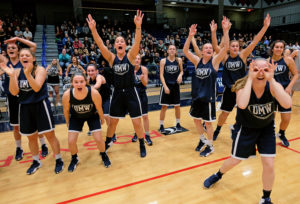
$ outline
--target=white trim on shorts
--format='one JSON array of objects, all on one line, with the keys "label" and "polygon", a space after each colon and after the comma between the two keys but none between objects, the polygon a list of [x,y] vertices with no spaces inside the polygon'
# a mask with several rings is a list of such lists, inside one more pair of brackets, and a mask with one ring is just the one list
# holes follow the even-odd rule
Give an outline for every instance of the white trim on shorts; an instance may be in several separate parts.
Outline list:
[{"label": "white trim on shorts", "polygon": [[235,141],[234,148],[232,156],[235,157],[239,158],[236,156],[237,147],[241,132],[242,128],[242,124],[238,133]]},{"label": "white trim on shorts", "polygon": [[101,129],[97,129],[90,131],[91,133],[95,132],[99,132],[103,129],[99,128]]},{"label": "white trim on shorts", "polygon": [[231,157],[239,160],[245,160],[253,158],[256,158],[256,155],[251,155],[247,158],[238,157],[233,155],[231,155]]},{"label": "white trim on shorts", "polygon": [[14,124],[10,123],[9,122],[10,126],[15,127],[20,125],[18,124]]},{"label": "white trim on shorts", "polygon": [[23,136],[31,136],[35,134],[36,133],[38,133],[37,130],[35,132],[27,134],[23,133],[20,131],[18,132]]},{"label": "white trim on shorts", "polygon": [[208,103],[209,107],[209,119],[211,122],[211,110],[212,112],[211,102]]},{"label": "white trim on shorts", "polygon": [[284,113],[284,114],[287,113],[292,113],[292,111],[275,111],[273,112]]},{"label": "white trim on shorts", "polygon": [[[136,89],[136,87],[134,87],[134,88],[136,95],[137,98],[139,103],[140,113],[142,117],[142,110],[140,98],[138,93]],[[130,114],[129,113],[129,115],[130,115]],[[132,117],[131,116],[131,118],[132,118]],[[135,116],[135,118],[136,118],[136,117]]]},{"label": "white trim on shorts", "polygon": [[147,113],[143,114],[141,115],[144,116],[148,115],[148,113]]},{"label": "white trim on shorts", "polygon": [[111,103],[113,96],[114,92],[114,88],[112,88],[112,92],[110,98],[110,103],[108,104],[110,104],[109,108],[109,112],[108,115],[113,118],[116,118],[111,116],[110,115]]},{"label": "white trim on shorts", "polygon": [[141,116],[133,117],[129,117],[132,119],[142,118],[142,114]]},{"label": "white trim on shorts", "polygon": [[[45,100],[44,98],[43,103],[44,107],[46,111],[47,116],[49,124],[50,124],[50,129],[54,130],[52,129],[54,129],[53,126],[50,115],[47,105],[45,101]],[[43,132],[45,132],[44,130]]]},{"label": "white trim on shorts", "polygon": [[117,119],[124,119],[126,117],[121,117],[113,116],[109,115],[109,117]]},{"label": "white trim on shorts", "polygon": [[102,114],[105,116],[109,116],[109,112],[108,114]]},{"label": "white trim on shorts", "polygon": [[165,104],[161,104],[162,95],[163,87],[162,85],[161,90],[160,96],[159,105],[163,105]]},{"label": "white trim on shorts", "polygon": [[[9,122],[10,121],[11,117],[10,119],[10,110],[9,106],[10,108],[9,104],[9,100],[7,96],[7,110],[9,118]],[[15,124],[12,123],[8,123],[10,124],[10,126],[16,127],[14,126],[19,126],[20,120],[19,116],[18,115],[18,119],[19,123]],[[20,112],[20,108],[19,106],[19,110]],[[19,115],[19,111],[18,114]]]},{"label": "white trim on shorts", "polygon": [[261,157],[275,157],[277,155],[275,154],[260,154]]},{"label": "white trim on shorts", "polygon": [[83,131],[72,130],[68,130],[68,132],[70,132],[79,133]]},{"label": "white trim on shorts", "polygon": [[52,129],[45,130],[41,132],[38,132],[38,134],[41,134],[50,132],[55,130],[55,128],[50,128]]},{"label": "white trim on shorts", "polygon": [[194,119],[206,121],[204,122],[213,122],[217,120],[215,119],[216,120],[212,120],[208,121],[210,120],[205,120],[202,118],[201,117],[199,118],[192,116],[189,112],[189,116]]}]

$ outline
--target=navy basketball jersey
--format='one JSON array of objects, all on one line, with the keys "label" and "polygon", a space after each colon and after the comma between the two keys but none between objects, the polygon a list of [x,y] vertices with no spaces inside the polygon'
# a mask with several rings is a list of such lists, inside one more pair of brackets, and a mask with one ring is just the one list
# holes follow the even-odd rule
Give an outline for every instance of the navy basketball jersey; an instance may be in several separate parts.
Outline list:
[{"label": "navy basketball jersey", "polygon": [[[285,88],[289,85],[290,81],[289,74],[289,69],[285,61],[284,62],[284,58],[279,59],[281,60],[275,61],[273,62],[278,64],[277,65],[277,66],[274,73],[274,77],[277,82],[278,82]],[[270,61],[271,63],[271,58]]]},{"label": "navy basketball jersey", "polygon": [[274,119],[274,113],[275,107],[274,102],[274,98],[271,94],[268,82],[265,88],[265,90],[263,94],[260,98],[257,98],[255,93],[252,88],[249,102],[248,106],[244,109],[237,108],[237,122],[241,123],[242,125],[243,126],[251,128],[261,128],[266,126],[270,124]]},{"label": "navy basketball jersey", "polygon": [[137,89],[138,92],[142,92],[146,91],[146,86],[144,86],[141,80],[142,70],[141,65],[135,75],[135,85]]},{"label": "navy basketball jersey", "polygon": [[59,74],[59,70],[57,66],[51,66],[48,70],[48,75],[52,77],[58,76]]},{"label": "navy basketball jersey", "polygon": [[94,104],[92,100],[91,89],[91,87],[87,87],[88,89],[88,91],[87,95],[84,99],[80,100],[76,99],[73,94],[73,88],[70,89],[70,113],[72,118],[76,118],[87,119],[91,117],[96,114],[96,109]]},{"label": "navy basketball jersey", "polygon": [[135,84],[134,73],[134,67],[130,62],[127,56],[127,54],[125,54],[125,55],[122,60],[121,60],[116,56],[113,63],[112,68],[114,72],[114,81],[113,79],[114,86],[116,89],[120,89],[133,88]]},{"label": "navy basketball jersey", "polygon": [[[97,89],[100,94],[102,98],[102,102],[103,101],[110,99],[111,90],[108,84],[109,83],[104,83],[106,84],[101,84],[100,88],[98,89]],[[89,78],[89,83],[90,85],[94,85],[96,84],[96,80],[97,76],[93,81],[92,78]]]},{"label": "navy basketball jersey", "polygon": [[202,58],[198,64],[192,79],[192,96],[193,100],[198,99],[200,99],[205,102],[215,102],[216,96],[216,81],[217,73],[212,64],[212,58],[205,64],[203,64]]},{"label": "navy basketball jersey", "polygon": [[[4,80],[3,85],[4,93],[6,94],[10,94],[9,89],[9,74],[8,76],[5,72],[4,74]],[[20,61],[16,64],[14,66],[10,60],[7,63],[8,68],[11,65],[14,69],[18,69],[18,68],[22,69],[23,67]]]},{"label": "navy basketball jersey", "polygon": [[19,92],[19,96],[20,104],[27,104],[36,103],[41,101],[48,97],[48,92],[46,80],[44,83],[41,88],[38,92],[35,92],[31,87],[24,73],[24,70],[22,69],[21,68],[20,73],[18,78]]},{"label": "navy basketball jersey", "polygon": [[69,73],[70,75],[74,75],[76,72],[80,72],[81,74],[82,70],[78,68],[79,67],[72,64],[70,68]]},{"label": "navy basketball jersey", "polygon": [[245,65],[239,55],[236,56],[238,57],[232,58],[229,56],[225,63],[225,65],[223,68],[222,81],[225,86],[229,88],[231,88],[235,83],[238,79],[243,78],[246,74]]},{"label": "navy basketball jersey", "polygon": [[177,60],[176,59],[172,62],[167,59],[169,58],[166,58],[166,60],[164,68],[164,76],[163,74],[166,83],[169,84],[175,84],[177,83],[177,79],[179,75],[180,71],[179,65]]}]

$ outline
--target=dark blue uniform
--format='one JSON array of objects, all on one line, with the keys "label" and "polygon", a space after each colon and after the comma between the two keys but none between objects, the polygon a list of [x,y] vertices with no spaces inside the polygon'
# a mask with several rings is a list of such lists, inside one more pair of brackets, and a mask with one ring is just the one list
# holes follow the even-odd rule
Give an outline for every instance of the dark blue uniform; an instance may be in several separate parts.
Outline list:
[{"label": "dark blue uniform", "polygon": [[[98,90],[102,98],[102,107],[104,115],[109,115],[109,111],[110,101],[111,91],[110,87],[107,82],[104,84],[102,84]],[[91,85],[95,85],[96,83],[96,77],[95,80],[93,80],[90,78],[89,84]]]},{"label": "dark blue uniform", "polygon": [[148,113],[148,98],[146,92],[147,87],[143,85],[142,81],[141,80],[142,70],[141,65],[136,73],[135,78],[136,79],[135,84],[137,91],[138,92],[141,103],[142,109],[142,113],[143,115],[147,115]]},{"label": "dark blue uniform", "polygon": [[87,87],[88,91],[87,95],[84,99],[80,100],[76,99],[73,94],[74,89],[72,87],[70,90],[70,115],[69,128],[69,132],[81,132],[85,121],[87,121],[89,128],[90,132],[96,132],[101,130],[101,122],[95,106],[92,100],[91,89],[91,87]]},{"label": "dark blue uniform", "polygon": [[79,67],[72,64],[69,70],[69,71],[68,75],[71,76],[75,74],[76,72],[80,72],[81,74],[82,70],[78,68]]},{"label": "dark blue uniform", "polygon": [[196,119],[203,120],[209,122],[216,120],[216,110],[215,106],[216,94],[216,81],[217,73],[212,64],[212,58],[204,65],[202,58],[198,64],[192,79],[192,103],[190,111],[190,116]]},{"label": "dark blue uniform", "polygon": [[[274,75],[275,80],[283,86],[283,88],[285,88],[289,85],[290,81],[289,72],[289,68],[284,60],[284,58],[281,58],[280,60],[273,62],[278,64],[275,70]],[[291,112],[291,108],[287,109],[283,108],[276,100],[275,108],[275,112],[278,108],[278,112],[284,113],[288,113]],[[271,58],[270,61],[271,63]]]},{"label": "dark blue uniform", "polygon": [[54,86],[59,85],[60,82],[59,77],[59,70],[57,66],[52,66],[48,69],[48,73],[47,82],[48,84]]},{"label": "dark blue uniform", "polygon": [[225,65],[223,69],[222,80],[223,85],[224,83],[225,88],[222,99],[221,110],[227,112],[231,112],[233,109],[236,103],[236,95],[235,93],[231,91],[232,86],[234,85],[237,80],[243,78],[246,74],[245,65],[239,55],[237,57],[233,58],[232,59],[229,55],[225,63]]},{"label": "dark blue uniform", "polygon": [[169,58],[166,58],[166,60],[164,68],[164,76],[165,82],[170,91],[170,93],[169,94],[165,94],[163,85],[161,88],[160,101],[159,105],[171,106],[180,106],[180,88],[178,82],[177,84],[177,79],[180,73],[180,70],[179,65],[177,60],[175,60],[172,62],[167,59]]},{"label": "dark blue uniform", "polygon": [[20,108],[19,112],[20,122],[20,132],[22,135],[29,136],[35,133],[42,134],[54,130],[54,121],[53,117],[52,112],[48,98],[48,93],[47,84],[45,81],[44,83],[39,91],[35,92],[31,87],[24,73],[24,69],[21,69],[18,80],[19,90],[20,88],[19,94]]},{"label": "dark blue uniform", "polygon": [[257,149],[261,156],[270,157],[274,157],[276,152],[275,126],[274,125],[274,114],[275,106],[274,99],[270,91],[268,83],[263,94],[260,98],[257,98],[252,88],[248,106],[244,109],[237,108],[237,115],[236,119],[239,124],[241,124],[241,127],[236,137],[233,141],[232,148],[232,157],[243,160],[256,155],[256,149],[255,145],[257,145]]},{"label": "dark blue uniform", "polygon": [[114,77],[113,84],[114,88],[112,94],[109,113],[110,117],[115,118],[124,118],[128,111],[131,118],[137,118],[142,116],[141,104],[135,85],[134,66],[130,62],[126,54],[121,61],[116,55],[112,67],[114,73]]},{"label": "dark blue uniform", "polygon": [[[19,120],[18,115],[19,117],[19,109],[16,107],[19,107],[19,98],[20,97],[11,95],[9,91],[9,77],[5,72],[4,75],[4,80],[3,84],[4,92],[7,96],[8,108],[8,114],[10,121],[10,125],[13,126],[19,126]],[[17,64],[13,65],[11,61],[8,61],[7,65],[9,68],[10,64],[14,69],[18,69],[18,68],[22,69],[23,67],[19,60],[19,62]]]}]

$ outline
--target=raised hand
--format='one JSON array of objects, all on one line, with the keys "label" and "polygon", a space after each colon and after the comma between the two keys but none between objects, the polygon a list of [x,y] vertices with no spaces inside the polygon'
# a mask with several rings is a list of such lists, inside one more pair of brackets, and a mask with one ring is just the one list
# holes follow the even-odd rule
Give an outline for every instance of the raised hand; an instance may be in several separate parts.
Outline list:
[{"label": "raised hand", "polygon": [[265,70],[265,76],[268,81],[272,79],[274,77],[274,73],[277,66],[277,63],[274,63],[274,60],[272,60],[272,63],[268,62],[269,68],[267,73]]},{"label": "raised hand", "polygon": [[137,28],[140,28],[141,26],[144,15],[142,12],[143,11],[137,10],[137,13],[134,18],[134,22]]},{"label": "raised hand", "polygon": [[210,24],[211,33],[212,32],[216,32],[217,30],[217,25],[213,19]]},{"label": "raised hand", "polygon": [[0,68],[7,74],[10,76],[12,76],[14,73],[14,67],[13,69],[12,65],[9,65],[9,67],[7,66],[7,62],[1,62],[0,64]]},{"label": "raised hand", "polygon": [[190,28],[189,29],[189,36],[194,36],[197,32],[197,24],[192,24]]},{"label": "raised hand", "polygon": [[15,44],[16,42],[19,38],[18,37],[14,37],[12,38],[11,38],[7,40],[4,41],[5,44],[11,44],[9,43]]},{"label": "raised hand", "polygon": [[88,16],[88,18],[86,18],[86,20],[91,31],[96,29],[96,22],[92,17],[90,13]]},{"label": "raised hand", "polygon": [[269,14],[269,12],[264,20],[264,26],[270,27],[268,26],[270,26],[271,18]]},{"label": "raised hand", "polygon": [[231,27],[231,23],[229,19],[227,17],[223,16],[222,25],[223,32],[224,31],[229,31],[229,30]]}]

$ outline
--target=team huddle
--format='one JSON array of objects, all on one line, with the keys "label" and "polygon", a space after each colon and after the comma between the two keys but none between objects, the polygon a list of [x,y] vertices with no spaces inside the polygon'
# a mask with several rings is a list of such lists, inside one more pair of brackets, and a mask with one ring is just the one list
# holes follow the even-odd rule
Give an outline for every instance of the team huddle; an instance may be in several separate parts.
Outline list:
[{"label": "team huddle", "polygon": [[[261,156],[263,167],[263,196],[259,203],[271,203],[270,195],[274,179],[274,159],[276,152],[276,144],[274,120],[276,110],[281,113],[280,129],[278,135],[284,146],[290,146],[284,134],[291,117],[292,89],[299,77],[295,63],[291,57],[283,55],[285,46],[284,41],[275,41],[271,46],[271,55],[269,59],[258,58],[251,62],[247,73],[247,59],[257,44],[262,39],[270,24],[271,19],[268,14],[264,21],[264,25],[248,47],[241,49],[237,40],[229,40],[229,32],[232,24],[228,18],[223,17],[222,24],[223,36],[220,44],[218,44],[216,32],[217,26],[214,21],[210,23],[212,43],[206,43],[200,48],[196,45],[194,37],[197,32],[197,25],[193,24],[190,28],[188,37],[183,48],[184,55],[195,65],[195,70],[192,80],[192,102],[189,114],[193,118],[196,129],[200,136],[196,151],[200,151],[200,156],[206,157],[214,152],[213,141],[218,139],[221,128],[233,108],[237,105],[236,123],[231,127],[232,147],[232,156],[226,160],[217,173],[207,178],[204,182],[204,187],[209,188],[222,178],[224,174],[240,162],[256,154],[256,146]],[[94,39],[103,56],[108,63],[113,73],[111,79],[99,74],[95,64],[89,64],[86,69],[74,70],[69,66],[67,72],[71,77],[71,87],[64,92],[62,99],[63,110],[68,131],[68,142],[71,158],[68,171],[73,173],[79,162],[77,140],[85,122],[89,125],[89,133],[93,136],[105,168],[111,166],[107,151],[116,140],[115,132],[119,120],[129,114],[131,118],[135,132],[132,142],[139,141],[140,153],[141,158],[146,157],[147,153],[145,143],[151,146],[153,143],[149,135],[148,100],[146,93],[146,88],[148,81],[148,69],[141,65],[141,57],[139,53],[141,38],[141,28],[143,16],[142,11],[137,11],[134,21],[136,26],[134,42],[130,50],[126,52],[126,40],[121,36],[117,37],[114,44],[116,54],[110,52],[97,32],[95,21],[90,14],[86,20]],[[4,88],[8,98],[8,103],[10,122],[14,129],[14,135],[17,147],[15,160],[21,160],[23,156],[23,151],[21,147],[21,135],[27,136],[30,150],[33,156],[33,162],[26,174],[34,174],[42,165],[39,156],[38,137],[41,143],[42,156],[47,156],[48,152],[44,137],[48,140],[55,155],[56,162],[55,173],[61,173],[65,166],[60,154],[60,143],[55,135],[54,121],[49,100],[46,79],[48,70],[36,64],[35,51],[37,46],[33,42],[18,38],[6,40],[8,59],[0,55],[0,62],[1,74],[5,74]],[[162,84],[159,103],[161,107],[160,118],[160,131],[164,133],[164,120],[168,106],[175,106],[176,129],[181,131],[180,116],[180,87],[183,73],[182,60],[176,56],[177,52],[175,45],[169,45],[167,57],[160,61],[160,78]],[[216,130],[213,129],[212,122],[216,121],[216,78],[221,63],[223,67],[222,81],[225,87],[221,104],[221,113],[218,118]],[[103,140],[101,128],[105,121],[107,125],[106,140]],[[16,40],[30,47],[21,49],[16,44]],[[190,52],[190,44],[192,44],[195,52]]]}]

